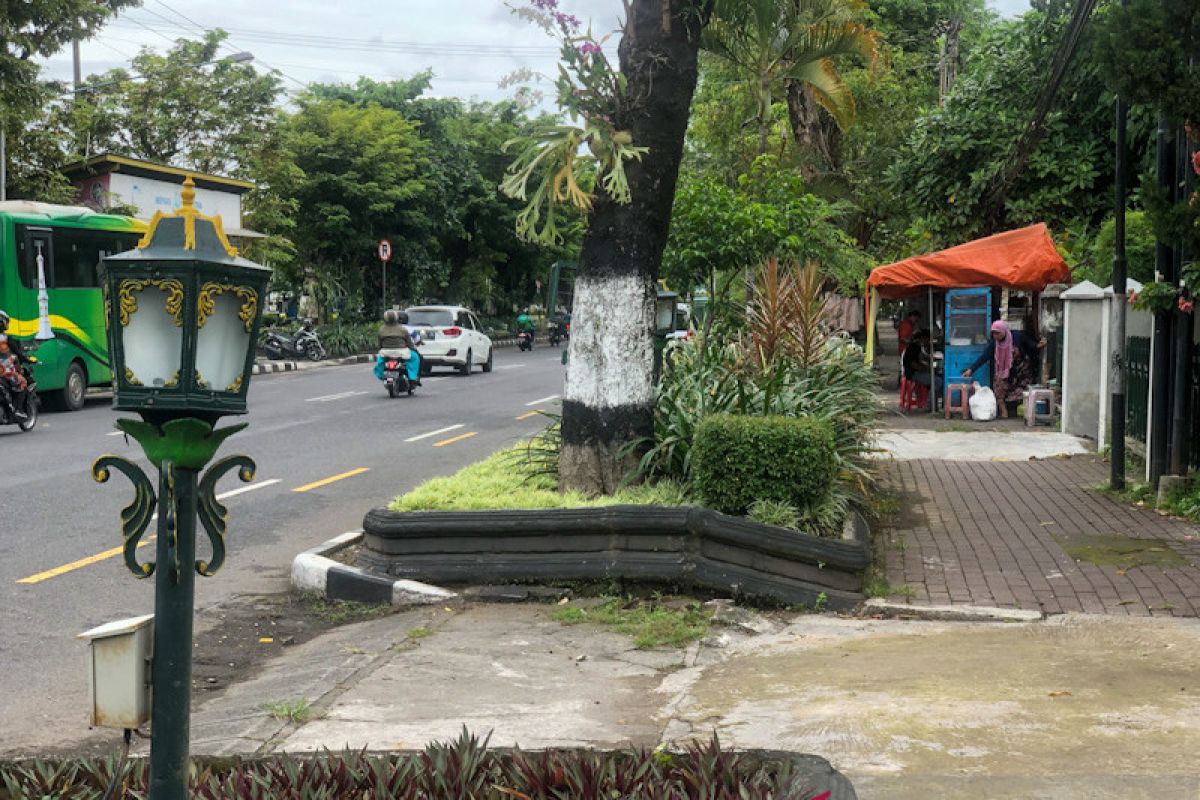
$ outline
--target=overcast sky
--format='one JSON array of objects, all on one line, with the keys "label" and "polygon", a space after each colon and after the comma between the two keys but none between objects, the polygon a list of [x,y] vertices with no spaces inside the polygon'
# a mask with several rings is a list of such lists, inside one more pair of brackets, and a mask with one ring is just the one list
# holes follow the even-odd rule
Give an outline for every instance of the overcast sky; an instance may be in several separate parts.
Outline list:
[{"label": "overcast sky", "polygon": [[[229,32],[231,45],[225,52],[250,51],[260,69],[279,69],[290,92],[309,82],[353,82],[360,74],[382,80],[406,77],[429,67],[435,72],[434,90],[436,94],[493,100],[509,97],[512,90],[497,87],[499,78],[523,67],[553,75],[556,58],[555,43],[538,29],[512,15],[501,0],[400,0],[293,0],[270,2],[259,0],[208,0],[202,3],[185,3],[180,0],[144,0],[144,5],[121,16],[81,48],[84,76],[127,64],[142,46],[162,52],[176,37],[195,37],[201,29],[221,27]],[[621,4],[618,0],[562,0],[563,7],[592,24],[598,35],[615,29]],[[69,49],[46,62],[48,76],[69,81],[72,61]],[[990,6],[1009,16],[1027,9],[1029,0],[988,0]]]}]

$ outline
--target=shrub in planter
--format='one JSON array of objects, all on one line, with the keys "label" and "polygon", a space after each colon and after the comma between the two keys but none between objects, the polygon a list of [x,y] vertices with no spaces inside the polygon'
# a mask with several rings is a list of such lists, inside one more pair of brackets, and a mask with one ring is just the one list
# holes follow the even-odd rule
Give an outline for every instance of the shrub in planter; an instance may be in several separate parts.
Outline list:
[{"label": "shrub in planter", "polygon": [[730,514],[743,514],[758,501],[785,503],[800,509],[810,508],[826,497],[836,477],[837,465],[833,430],[829,424],[820,419],[771,416],[759,417],[716,415],[705,420],[697,429],[692,454],[696,487],[705,506]]}]

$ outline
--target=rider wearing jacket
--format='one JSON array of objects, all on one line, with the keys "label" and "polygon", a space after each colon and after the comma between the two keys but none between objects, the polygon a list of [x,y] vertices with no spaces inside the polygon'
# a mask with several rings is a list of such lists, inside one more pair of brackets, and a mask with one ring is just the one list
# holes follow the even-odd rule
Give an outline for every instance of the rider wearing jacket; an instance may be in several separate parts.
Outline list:
[{"label": "rider wearing jacket", "polygon": [[409,379],[417,385],[421,385],[420,376],[420,357],[411,334],[406,327],[409,318],[406,313],[390,309],[384,313],[384,322],[379,329],[378,338],[380,350],[376,360],[376,376],[382,381],[384,356],[400,350],[409,350],[407,369]]}]

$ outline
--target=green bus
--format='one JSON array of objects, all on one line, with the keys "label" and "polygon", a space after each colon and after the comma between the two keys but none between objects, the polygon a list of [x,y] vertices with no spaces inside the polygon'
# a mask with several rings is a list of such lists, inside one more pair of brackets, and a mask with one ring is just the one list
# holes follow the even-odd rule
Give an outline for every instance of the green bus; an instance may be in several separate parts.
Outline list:
[{"label": "green bus", "polygon": [[102,294],[98,277],[98,266],[103,257],[135,248],[148,224],[134,218],[96,213],[88,208],[45,204],[25,201],[0,202],[0,308],[10,315],[9,335],[19,341],[26,353],[36,352],[35,376],[40,391],[56,408],[76,411],[83,406],[87,387],[112,385]]}]

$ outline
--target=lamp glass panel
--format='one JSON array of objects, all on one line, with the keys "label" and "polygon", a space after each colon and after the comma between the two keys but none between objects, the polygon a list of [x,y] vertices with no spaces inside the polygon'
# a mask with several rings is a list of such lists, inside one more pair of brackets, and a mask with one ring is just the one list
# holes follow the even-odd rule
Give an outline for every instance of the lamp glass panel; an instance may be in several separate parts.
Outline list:
[{"label": "lamp glass panel", "polygon": [[132,293],[138,307],[131,312],[121,334],[128,380],[132,383],[150,388],[163,388],[178,384],[182,355],[183,332],[172,313],[168,311],[168,292],[156,286],[148,286]]},{"label": "lamp glass panel", "polygon": [[245,367],[248,349],[250,345],[250,335],[239,315],[243,302],[235,293],[223,292],[212,295],[213,310],[198,333],[196,360],[196,369],[205,388],[214,391],[238,391]]},{"label": "lamp glass panel", "polygon": [[656,325],[658,332],[663,333],[669,332],[673,330],[675,303],[665,300],[658,301],[656,316]]}]

